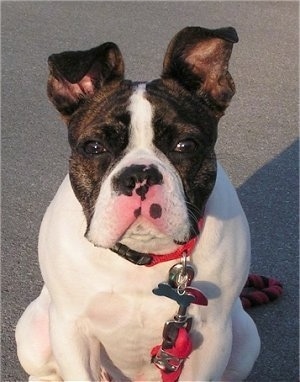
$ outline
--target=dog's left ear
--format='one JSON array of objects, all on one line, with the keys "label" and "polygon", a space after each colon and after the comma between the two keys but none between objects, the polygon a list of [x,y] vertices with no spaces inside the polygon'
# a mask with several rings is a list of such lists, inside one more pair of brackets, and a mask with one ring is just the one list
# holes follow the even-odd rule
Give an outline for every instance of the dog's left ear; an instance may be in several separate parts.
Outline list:
[{"label": "dog's left ear", "polygon": [[124,64],[121,52],[116,44],[109,42],[86,51],[69,51],[51,55],[48,59],[49,73],[47,88],[48,97],[60,113],[65,121],[68,122],[72,115],[80,106],[84,102],[91,97],[106,84],[112,81],[119,81],[123,79],[124,75]]},{"label": "dog's left ear", "polygon": [[221,116],[228,105],[235,92],[235,86],[231,76],[228,70],[228,65],[234,43],[238,42],[238,37],[234,28],[230,27],[212,30],[199,27],[187,27],[180,31],[171,41],[168,47],[164,60],[162,78],[165,79],[174,79],[188,90],[194,93],[202,96],[207,100],[218,116]]}]

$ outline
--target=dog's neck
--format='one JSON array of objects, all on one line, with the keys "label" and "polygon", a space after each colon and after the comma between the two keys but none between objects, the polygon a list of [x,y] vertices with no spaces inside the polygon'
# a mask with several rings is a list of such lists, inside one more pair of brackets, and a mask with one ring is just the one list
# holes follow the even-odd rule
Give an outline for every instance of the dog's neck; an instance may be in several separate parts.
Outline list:
[{"label": "dog's neck", "polygon": [[[142,265],[150,267],[156,265],[160,263],[182,258],[182,256],[190,256],[194,249],[196,245],[198,240],[198,236],[195,236],[185,243],[179,246],[176,250],[169,253],[164,254],[144,253],[136,251],[131,249],[127,246],[119,242],[114,245],[111,250],[116,253],[123,258],[136,265]],[[203,225],[203,218],[198,223],[199,228],[202,229]]]}]

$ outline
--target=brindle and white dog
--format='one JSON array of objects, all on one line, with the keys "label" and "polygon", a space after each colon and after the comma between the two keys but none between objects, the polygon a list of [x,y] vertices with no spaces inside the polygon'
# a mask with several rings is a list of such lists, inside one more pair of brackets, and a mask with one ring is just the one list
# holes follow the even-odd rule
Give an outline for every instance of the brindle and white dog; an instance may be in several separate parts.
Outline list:
[{"label": "brindle and white dog", "polygon": [[147,263],[148,253],[165,254],[172,253],[194,238],[198,241],[188,257],[197,272],[191,285],[202,291],[208,299],[207,306],[191,304],[187,313],[194,318],[191,333],[193,350],[185,364],[180,377],[181,381],[243,380],[249,374],[259,353],[260,342],[254,322],[243,309],[239,297],[249,271],[250,249],[248,225],[234,188],[216,160],[214,149],[219,121],[235,92],[234,83],[228,71],[228,64],[233,45],[239,38],[232,27],[213,30],[196,27],[186,27],[173,38],[165,55],[161,78],[145,83],[137,83],[124,79],[124,66],[121,53],[114,43],[106,43],[88,51],[64,52],[49,57],[48,95],[66,122],[71,150],[69,174],[63,182],[44,217],[39,237],[39,256],[41,271],[45,284],[39,297],[29,305],[17,325],[16,332],[19,360],[32,381],[96,381],[105,375],[112,381],[157,381],[161,379],[161,371],[150,362],[150,349],[161,342],[164,323],[176,312],[176,303],[170,299],[154,295],[152,291],[158,284],[167,281],[170,268],[181,260],[168,260],[151,267],[133,263]]}]

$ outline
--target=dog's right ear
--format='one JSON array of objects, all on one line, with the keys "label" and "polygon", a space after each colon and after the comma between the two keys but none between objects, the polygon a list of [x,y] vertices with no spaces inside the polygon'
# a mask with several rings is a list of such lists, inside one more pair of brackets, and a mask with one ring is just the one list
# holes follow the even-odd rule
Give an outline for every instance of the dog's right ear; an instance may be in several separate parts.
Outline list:
[{"label": "dog's right ear", "polygon": [[47,89],[48,96],[61,115],[67,123],[72,115],[85,100],[91,98],[103,85],[115,80],[122,80],[124,76],[124,64],[121,52],[116,44],[109,42],[87,51],[70,51],[52,55],[48,58],[49,74]]},{"label": "dog's right ear", "polygon": [[163,68],[162,79],[174,79],[183,86],[195,96],[201,96],[214,111],[217,117],[222,116],[224,112],[235,92],[235,86],[232,78],[228,70],[229,61],[234,43],[238,43],[238,36],[235,29],[230,27],[215,29],[209,29],[198,27],[186,27],[175,35],[169,45],[165,56]]}]

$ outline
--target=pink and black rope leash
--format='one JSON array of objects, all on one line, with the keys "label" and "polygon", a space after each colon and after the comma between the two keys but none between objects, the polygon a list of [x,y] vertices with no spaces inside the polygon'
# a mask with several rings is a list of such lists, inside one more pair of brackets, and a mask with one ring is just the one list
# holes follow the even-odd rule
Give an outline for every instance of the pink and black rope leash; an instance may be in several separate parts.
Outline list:
[{"label": "pink and black rope leash", "polygon": [[262,276],[254,274],[250,274],[240,296],[244,309],[247,309],[251,307],[266,304],[273,301],[279,297],[280,297],[283,292],[283,288],[282,283],[275,279]]}]

